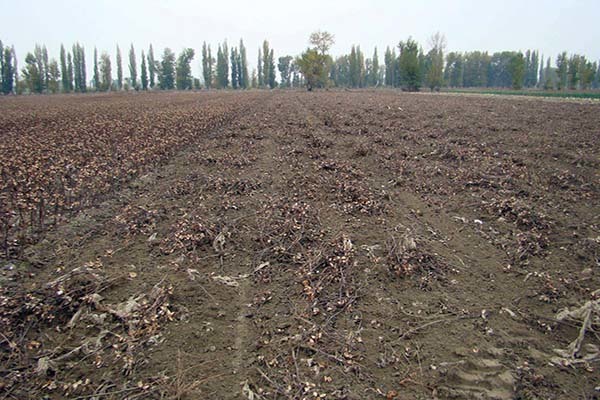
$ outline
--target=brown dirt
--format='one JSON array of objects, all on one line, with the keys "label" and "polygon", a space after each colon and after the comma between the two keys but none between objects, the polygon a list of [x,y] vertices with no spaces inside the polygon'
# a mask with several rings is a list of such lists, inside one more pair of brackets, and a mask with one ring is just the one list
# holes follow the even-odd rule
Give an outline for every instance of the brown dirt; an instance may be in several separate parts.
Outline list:
[{"label": "brown dirt", "polygon": [[[143,169],[137,177],[49,231],[16,259],[2,260],[2,322],[24,322],[1,330],[16,334],[2,339],[0,395],[6,398],[33,398],[330,399],[464,399],[551,399],[598,398],[598,362],[560,365],[552,358],[578,336],[580,321],[556,322],[556,312],[593,300],[600,283],[600,107],[596,104],[495,97],[407,94],[388,91],[249,92],[239,96],[214,93],[202,101],[203,93],[180,95],[181,120],[212,107],[234,109],[220,124],[191,130],[194,138],[163,162]],[[23,116],[21,102],[50,119],[54,109],[86,112],[96,107],[145,111],[149,103],[175,112],[178,94],[127,96],[78,96],[1,100],[15,128]],[[68,301],[46,284],[83,265],[101,276],[102,287],[91,287],[91,277],[68,283],[80,291]],[[123,319],[105,309],[145,293],[149,299],[154,286],[164,289],[162,300]],[[32,294],[56,299],[43,306],[57,315],[50,319],[26,306]],[[61,357],[105,330],[109,332],[98,347],[70,358]],[[600,345],[595,323],[584,340],[589,349]],[[102,295],[100,302],[83,296],[81,288]],[[52,366],[36,374],[40,359],[52,360]],[[65,325],[80,308],[83,316],[69,328]],[[19,307],[19,316],[10,315],[8,307]],[[177,129],[164,128],[168,135],[178,135]],[[104,313],[104,322],[92,321]]]}]

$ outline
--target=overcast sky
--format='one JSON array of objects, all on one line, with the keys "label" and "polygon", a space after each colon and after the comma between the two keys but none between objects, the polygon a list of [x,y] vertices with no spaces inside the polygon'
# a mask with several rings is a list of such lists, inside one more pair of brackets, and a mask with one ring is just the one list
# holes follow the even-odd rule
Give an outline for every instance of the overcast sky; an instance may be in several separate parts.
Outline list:
[{"label": "overcast sky", "polygon": [[70,45],[79,40],[86,48],[89,70],[94,46],[109,52],[114,60],[115,44],[119,43],[126,61],[128,47],[133,43],[138,53],[152,43],[158,56],[166,45],[178,53],[184,47],[193,47],[197,54],[193,64],[193,75],[200,76],[200,52],[203,41],[211,42],[213,49],[225,39],[235,46],[242,37],[250,54],[251,68],[255,66],[256,52],[263,39],[268,39],[275,51],[276,58],[286,54],[296,55],[306,47],[309,33],[317,29],[326,30],[336,35],[336,43],[331,52],[335,55],[348,52],[352,44],[360,44],[367,57],[371,56],[374,46],[378,47],[381,61],[386,46],[396,44],[410,35],[419,41],[427,51],[427,38],[438,30],[447,36],[448,50],[486,50],[490,51],[538,49],[543,54],[553,56],[564,50],[585,55],[594,60],[600,59],[600,0],[495,0],[431,0],[411,1],[389,0],[303,0],[299,1],[251,0],[194,1],[190,0],[44,0],[17,1],[0,0],[2,19],[0,26],[0,38],[6,44],[14,44],[21,64],[27,51],[31,51],[35,43],[46,44],[51,56],[58,58],[60,44]]}]

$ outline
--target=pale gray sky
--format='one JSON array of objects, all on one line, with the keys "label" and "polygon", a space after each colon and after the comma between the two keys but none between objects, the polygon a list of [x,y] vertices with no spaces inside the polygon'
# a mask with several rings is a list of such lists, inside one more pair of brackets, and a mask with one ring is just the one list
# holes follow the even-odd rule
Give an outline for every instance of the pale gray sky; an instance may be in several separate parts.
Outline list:
[{"label": "pale gray sky", "polygon": [[213,49],[226,38],[230,45],[236,45],[242,36],[249,52],[250,66],[254,68],[257,49],[264,39],[268,39],[275,51],[276,58],[285,54],[297,55],[306,47],[309,32],[319,29],[330,31],[337,37],[332,54],[348,53],[352,44],[360,44],[367,57],[371,56],[374,46],[378,47],[381,61],[386,45],[392,46],[411,35],[427,48],[427,38],[438,30],[447,36],[448,50],[486,50],[490,51],[538,49],[543,55],[555,57],[562,50],[583,54],[594,60],[600,59],[600,0],[495,0],[432,0],[410,1],[379,0],[303,0],[299,1],[249,0],[196,1],[188,0],[43,0],[18,1],[0,0],[2,13],[0,38],[6,44],[15,44],[21,65],[25,55],[36,43],[47,44],[51,57],[58,57],[61,42],[69,46],[78,40],[86,47],[88,68],[91,64],[93,47],[108,51],[114,61],[115,45],[120,44],[126,65],[128,47],[133,43],[138,53],[152,43],[158,56],[166,45],[178,53],[185,46],[197,50],[193,65],[193,75],[200,76],[200,53],[203,40],[211,43]]}]

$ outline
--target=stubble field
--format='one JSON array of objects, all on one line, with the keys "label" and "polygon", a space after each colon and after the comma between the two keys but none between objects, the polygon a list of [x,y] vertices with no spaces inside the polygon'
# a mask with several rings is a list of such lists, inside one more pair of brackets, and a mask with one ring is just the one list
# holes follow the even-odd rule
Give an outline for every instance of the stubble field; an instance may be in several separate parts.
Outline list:
[{"label": "stubble field", "polygon": [[383,91],[170,93],[0,98],[0,398],[98,399],[551,399],[598,398],[600,377],[600,107],[599,103],[482,96],[407,94]]}]

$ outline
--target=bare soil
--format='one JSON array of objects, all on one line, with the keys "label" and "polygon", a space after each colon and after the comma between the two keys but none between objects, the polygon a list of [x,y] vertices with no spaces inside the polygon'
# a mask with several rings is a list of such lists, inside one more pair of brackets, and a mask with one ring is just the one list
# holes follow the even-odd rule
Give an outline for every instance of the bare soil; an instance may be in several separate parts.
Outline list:
[{"label": "bare soil", "polygon": [[[570,101],[369,91],[273,92],[40,97],[0,101],[11,128],[36,129],[35,113],[46,116],[108,109],[117,118],[128,119],[116,111],[122,107],[153,125],[149,105],[174,113],[163,135],[179,135],[178,127],[185,126],[187,139],[159,162],[137,168],[135,177],[105,193],[100,202],[74,213],[26,246],[20,254],[1,261],[0,397],[20,399],[263,399],[591,399],[600,397],[598,315],[592,314],[581,346],[571,358],[560,354],[578,337],[583,320],[575,318],[556,320],[557,312],[600,299],[600,105]],[[212,110],[224,110],[217,123],[194,127],[184,121]],[[54,127],[42,118],[39,141]],[[82,121],[61,120],[61,129]],[[31,113],[22,113],[24,101]]]}]

